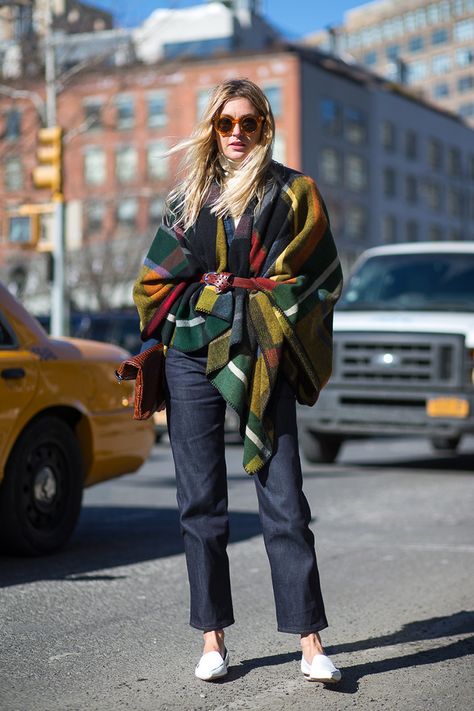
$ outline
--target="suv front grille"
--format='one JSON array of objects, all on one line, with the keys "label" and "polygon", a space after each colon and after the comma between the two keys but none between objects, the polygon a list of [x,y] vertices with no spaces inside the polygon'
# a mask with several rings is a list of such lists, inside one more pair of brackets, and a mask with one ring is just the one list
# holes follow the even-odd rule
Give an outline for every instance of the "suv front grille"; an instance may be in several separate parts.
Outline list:
[{"label": "suv front grille", "polygon": [[333,335],[335,341],[333,382],[360,385],[388,384],[409,386],[413,384],[424,385],[461,385],[463,370],[464,339],[461,335],[449,334],[391,333],[337,332]]}]

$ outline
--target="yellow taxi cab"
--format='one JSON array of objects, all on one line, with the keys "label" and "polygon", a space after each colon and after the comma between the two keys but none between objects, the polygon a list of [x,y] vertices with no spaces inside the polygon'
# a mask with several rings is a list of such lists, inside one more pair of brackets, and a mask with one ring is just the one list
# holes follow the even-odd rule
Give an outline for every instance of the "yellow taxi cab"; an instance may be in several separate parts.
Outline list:
[{"label": "yellow taxi cab", "polygon": [[153,421],[133,421],[133,384],[129,382],[117,383],[114,373],[116,367],[129,353],[117,346],[74,338],[50,338],[39,324],[0,283],[0,549],[31,555],[48,553],[62,546],[72,533],[80,513],[83,488],[119,475],[136,471],[146,459],[154,442]]}]

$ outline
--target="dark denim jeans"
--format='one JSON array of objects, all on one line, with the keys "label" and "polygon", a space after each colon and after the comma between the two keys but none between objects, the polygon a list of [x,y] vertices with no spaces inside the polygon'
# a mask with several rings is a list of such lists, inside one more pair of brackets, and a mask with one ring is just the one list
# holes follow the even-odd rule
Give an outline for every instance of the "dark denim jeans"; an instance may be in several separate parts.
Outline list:
[{"label": "dark denim jeans", "polygon": [[[229,563],[226,550],[229,535],[226,467],[224,447],[224,423],[226,403],[218,391],[206,378],[206,354],[185,354],[169,348],[166,360],[166,375],[168,387],[168,425],[177,478],[177,497],[189,579],[191,603],[190,622],[192,626],[205,631],[223,628],[234,623],[229,574]],[[279,631],[294,633],[318,631],[327,627],[314,548],[314,537],[309,527],[310,509],[302,490],[302,477],[297,438],[295,395],[287,382],[282,378],[277,385],[271,404],[275,415],[275,449],[272,457],[265,467],[254,476],[265,545],[270,563],[278,626]]]}]

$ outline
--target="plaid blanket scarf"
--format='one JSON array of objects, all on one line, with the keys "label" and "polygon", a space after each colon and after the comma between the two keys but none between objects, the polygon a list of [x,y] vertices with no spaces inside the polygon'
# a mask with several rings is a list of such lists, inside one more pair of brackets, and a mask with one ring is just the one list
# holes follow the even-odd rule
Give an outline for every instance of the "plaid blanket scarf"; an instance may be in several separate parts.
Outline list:
[{"label": "plaid blanket scarf", "polygon": [[[218,186],[211,192],[194,226],[185,232],[171,225],[171,216],[166,217],[157,232],[134,287],[134,299],[141,319],[142,339],[156,337],[166,345],[187,353],[208,346],[207,377],[239,416],[244,444],[244,468],[250,474],[257,472],[272,455],[274,430],[269,402],[278,375],[283,374],[292,386],[299,403],[313,405],[330,375],[332,363],[332,310],[342,287],[342,274],[324,203],[312,179],[273,162],[265,195],[258,205],[253,200],[240,219],[229,249],[226,239],[223,221],[210,213]],[[237,276],[257,278],[258,287],[252,290],[235,288],[218,294],[215,287],[201,283],[202,274],[227,271]]]}]

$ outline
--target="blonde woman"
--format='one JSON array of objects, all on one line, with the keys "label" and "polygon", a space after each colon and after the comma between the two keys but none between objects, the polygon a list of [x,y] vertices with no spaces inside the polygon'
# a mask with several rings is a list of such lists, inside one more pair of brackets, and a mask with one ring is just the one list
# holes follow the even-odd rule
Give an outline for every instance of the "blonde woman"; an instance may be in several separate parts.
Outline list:
[{"label": "blonde woman", "polygon": [[312,179],[272,161],[274,122],[269,102],[259,87],[247,79],[226,81],[216,87],[193,135],[173,150],[184,150],[184,177],[170,195],[168,212],[154,239],[134,289],[134,298],[141,317],[142,339],[157,338],[166,346],[167,410],[169,433],[176,471],[177,495],[190,587],[190,624],[204,633],[204,652],[194,672],[198,678],[210,681],[228,674],[229,656],[224,643],[224,629],[234,623],[226,548],[228,540],[227,486],[224,447],[224,421],[226,404],[238,412],[244,445],[243,466],[254,477],[265,544],[271,566],[278,630],[301,635],[301,669],[308,681],[337,682],[342,676],[324,653],[319,634],[327,625],[321,592],[308,504],[303,493],[296,424],[296,402],[314,404],[331,371],[332,311],[341,289],[341,271],[324,204]]}]

